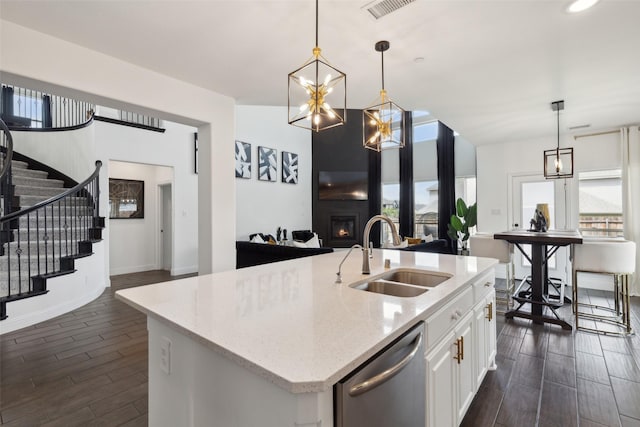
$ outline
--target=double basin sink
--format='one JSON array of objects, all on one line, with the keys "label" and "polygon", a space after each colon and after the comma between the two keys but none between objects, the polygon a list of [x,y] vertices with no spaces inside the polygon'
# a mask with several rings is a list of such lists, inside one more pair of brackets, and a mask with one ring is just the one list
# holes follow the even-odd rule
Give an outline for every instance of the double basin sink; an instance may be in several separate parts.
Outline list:
[{"label": "double basin sink", "polygon": [[400,297],[414,297],[422,294],[452,277],[453,276],[443,273],[436,273],[405,269],[398,269],[386,273],[372,280],[362,283],[356,283],[349,286],[355,289],[376,293]]}]

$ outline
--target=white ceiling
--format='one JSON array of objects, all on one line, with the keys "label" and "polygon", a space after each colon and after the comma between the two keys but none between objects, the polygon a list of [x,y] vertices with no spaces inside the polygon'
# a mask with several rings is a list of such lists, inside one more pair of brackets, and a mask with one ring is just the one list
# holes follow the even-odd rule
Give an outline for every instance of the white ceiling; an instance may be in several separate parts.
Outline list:
[{"label": "white ceiling", "polygon": [[[380,90],[380,54],[374,51],[375,41],[390,40],[391,48],[385,55],[385,85],[393,101],[410,110],[428,110],[475,145],[556,136],[556,117],[549,103],[564,98],[566,107],[561,116],[562,132],[573,126],[591,124],[587,131],[611,128],[640,121],[640,0],[601,0],[594,8],[576,15],[565,12],[568,0],[419,0],[377,21],[362,8],[369,0],[320,0],[320,43],[324,56],[336,67],[347,74],[348,108],[368,107]],[[0,0],[0,16],[5,19],[235,98],[238,104],[287,105],[287,75],[310,57],[314,42],[314,0],[103,1],[99,0],[47,1]]]}]

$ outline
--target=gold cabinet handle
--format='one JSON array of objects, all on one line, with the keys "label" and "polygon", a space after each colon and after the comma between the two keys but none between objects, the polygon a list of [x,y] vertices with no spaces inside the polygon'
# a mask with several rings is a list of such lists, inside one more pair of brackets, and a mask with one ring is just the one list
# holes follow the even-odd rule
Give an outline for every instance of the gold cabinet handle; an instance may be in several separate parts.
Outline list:
[{"label": "gold cabinet handle", "polygon": [[453,358],[460,364],[462,359],[461,348],[462,348],[461,344],[461,340],[462,339],[458,338],[455,343],[456,347],[456,354]]},{"label": "gold cabinet handle", "polygon": [[460,349],[461,347],[460,354],[460,359],[463,360],[464,360],[464,338],[462,335],[460,338]]},{"label": "gold cabinet handle", "polygon": [[490,281],[487,282],[483,285],[486,287],[490,287],[492,284],[492,282]]},{"label": "gold cabinet handle", "polygon": [[486,317],[490,323],[491,320],[492,322],[493,316],[493,302],[489,302],[491,303],[487,304],[487,309],[488,311]]}]

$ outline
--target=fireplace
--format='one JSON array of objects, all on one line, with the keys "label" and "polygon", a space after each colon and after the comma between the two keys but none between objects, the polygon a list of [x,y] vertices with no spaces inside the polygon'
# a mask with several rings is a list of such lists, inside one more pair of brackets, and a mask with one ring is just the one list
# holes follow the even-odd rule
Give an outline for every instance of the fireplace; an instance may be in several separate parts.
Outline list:
[{"label": "fireplace", "polygon": [[340,215],[330,215],[328,235],[329,239],[328,245],[335,247],[348,247],[360,241],[359,231],[358,216],[357,214],[342,214]]}]

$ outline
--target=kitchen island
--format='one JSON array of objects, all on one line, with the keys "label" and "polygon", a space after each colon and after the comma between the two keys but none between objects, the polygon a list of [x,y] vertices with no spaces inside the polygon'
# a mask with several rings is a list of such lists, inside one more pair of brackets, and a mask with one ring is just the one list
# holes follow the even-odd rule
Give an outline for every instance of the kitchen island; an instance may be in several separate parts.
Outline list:
[{"label": "kitchen island", "polygon": [[[117,291],[116,297],[146,314],[148,318],[149,344],[149,424],[153,426],[334,426],[333,385],[421,321],[425,321],[427,380],[427,425],[453,425],[460,422],[486,370],[495,365],[495,322],[491,323],[495,310],[494,259],[374,249],[370,275],[361,275],[361,256],[354,253],[342,265],[342,283],[334,283],[338,265],[347,252],[337,252]],[[394,269],[409,269],[432,272],[449,278],[421,295],[410,297],[398,297],[354,289],[354,285],[372,280]],[[467,360],[462,364],[458,333],[467,335]],[[437,384],[448,376],[454,384]],[[390,259],[391,269],[384,269],[384,259]],[[449,410],[440,406],[451,400]]]}]

